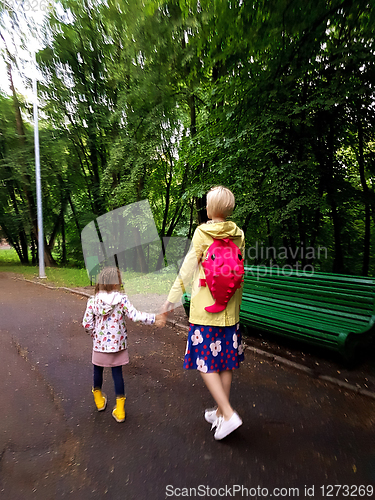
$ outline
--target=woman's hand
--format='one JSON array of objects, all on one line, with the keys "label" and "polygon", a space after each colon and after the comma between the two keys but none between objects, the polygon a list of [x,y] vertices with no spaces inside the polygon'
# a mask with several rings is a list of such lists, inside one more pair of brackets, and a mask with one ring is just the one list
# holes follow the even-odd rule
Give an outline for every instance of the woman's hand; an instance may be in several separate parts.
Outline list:
[{"label": "woman's hand", "polygon": [[172,312],[173,307],[173,303],[172,303],[167,300],[163,305],[161,308],[161,314],[169,315],[168,314],[171,310]]},{"label": "woman's hand", "polygon": [[161,308],[160,313],[155,316],[155,326],[159,328],[165,326],[168,314],[173,308],[173,303],[166,301]]}]

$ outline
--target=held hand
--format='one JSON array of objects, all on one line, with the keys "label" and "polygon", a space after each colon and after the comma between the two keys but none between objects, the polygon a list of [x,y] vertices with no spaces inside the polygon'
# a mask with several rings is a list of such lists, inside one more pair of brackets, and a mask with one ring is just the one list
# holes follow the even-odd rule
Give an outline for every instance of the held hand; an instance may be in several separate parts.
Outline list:
[{"label": "held hand", "polygon": [[166,322],[166,314],[157,314],[155,317],[155,323],[154,323],[156,327],[161,328],[165,326]]},{"label": "held hand", "polygon": [[155,326],[160,328],[165,326],[167,318],[169,311],[171,311],[173,307],[173,303],[166,301],[161,308],[160,313],[156,315],[155,320]]}]

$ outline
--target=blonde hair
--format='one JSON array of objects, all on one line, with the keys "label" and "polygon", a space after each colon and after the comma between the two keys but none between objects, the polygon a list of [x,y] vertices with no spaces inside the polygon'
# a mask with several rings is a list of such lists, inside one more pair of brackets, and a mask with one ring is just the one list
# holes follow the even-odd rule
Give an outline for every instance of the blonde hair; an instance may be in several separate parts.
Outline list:
[{"label": "blonde hair", "polygon": [[95,295],[100,291],[104,291],[109,292],[116,289],[122,283],[121,274],[119,269],[115,267],[107,267],[102,269],[98,276],[97,281],[95,288]]},{"label": "blonde hair", "polygon": [[235,198],[232,192],[227,188],[223,186],[216,186],[211,188],[208,192],[206,196],[206,202],[207,208],[213,216],[219,216],[225,218],[232,214],[235,206]]}]

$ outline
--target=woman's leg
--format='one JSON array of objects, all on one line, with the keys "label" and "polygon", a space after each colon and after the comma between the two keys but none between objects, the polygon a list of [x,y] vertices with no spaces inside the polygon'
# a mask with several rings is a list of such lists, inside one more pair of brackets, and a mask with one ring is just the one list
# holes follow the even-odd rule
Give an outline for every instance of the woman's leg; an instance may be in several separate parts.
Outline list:
[{"label": "woman's leg", "polygon": [[[234,411],[229,402],[229,398],[227,394],[228,388],[228,377],[224,375],[225,385],[224,389],[221,373],[214,372],[206,373],[201,373],[202,377],[207,387],[218,406],[218,410],[217,412],[218,416],[223,415],[225,420],[229,420],[233,414]],[[230,385],[229,388],[230,391]]]},{"label": "woman's leg", "polygon": [[115,366],[117,367],[112,367],[112,375],[114,383],[115,389],[116,397],[124,397],[125,393],[124,387],[124,383],[122,371],[122,366]]},{"label": "woman's leg", "polygon": [[230,394],[231,386],[233,375],[233,371],[231,370],[227,370],[219,372],[223,388],[227,396],[228,400],[230,399]]},{"label": "woman's leg", "polygon": [[100,389],[102,388],[103,380],[103,372],[104,368],[100,366],[98,366],[94,364],[93,367],[93,388],[96,389]]}]

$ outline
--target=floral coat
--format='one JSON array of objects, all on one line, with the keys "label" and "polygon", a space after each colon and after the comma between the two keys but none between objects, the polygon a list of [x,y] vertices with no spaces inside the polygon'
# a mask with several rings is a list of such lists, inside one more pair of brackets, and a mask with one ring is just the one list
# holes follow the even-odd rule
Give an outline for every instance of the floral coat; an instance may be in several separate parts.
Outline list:
[{"label": "floral coat", "polygon": [[85,329],[90,333],[93,338],[93,350],[95,351],[108,353],[121,351],[127,348],[127,332],[125,320],[125,316],[135,322],[140,322],[151,325],[155,322],[155,315],[138,311],[130,302],[126,295],[118,292],[100,292],[88,299],[87,305],[82,324]]}]

